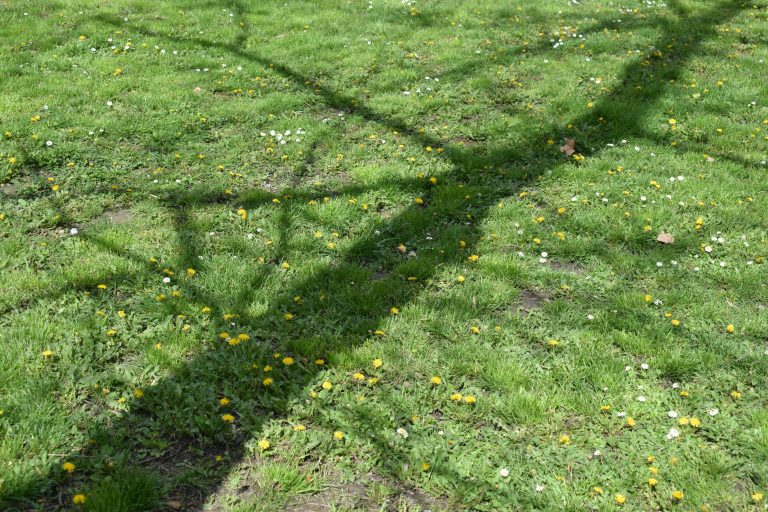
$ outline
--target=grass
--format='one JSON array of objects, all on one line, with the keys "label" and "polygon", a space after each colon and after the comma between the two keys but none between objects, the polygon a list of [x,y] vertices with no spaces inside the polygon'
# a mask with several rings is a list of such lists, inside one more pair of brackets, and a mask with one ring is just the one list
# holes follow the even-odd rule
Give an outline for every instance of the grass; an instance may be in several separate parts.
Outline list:
[{"label": "grass", "polygon": [[[768,490],[768,327],[766,275],[768,108],[762,101],[768,46],[768,7],[764,2],[716,1],[458,1],[170,1],[0,0],[0,342],[0,506],[5,510],[609,510],[762,510]],[[660,232],[675,235],[670,245],[655,241]]]}]

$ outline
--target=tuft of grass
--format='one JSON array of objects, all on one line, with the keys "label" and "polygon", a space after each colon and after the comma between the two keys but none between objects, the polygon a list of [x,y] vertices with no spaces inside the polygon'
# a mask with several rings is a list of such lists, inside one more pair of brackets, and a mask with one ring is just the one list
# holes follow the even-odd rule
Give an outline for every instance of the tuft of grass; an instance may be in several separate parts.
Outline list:
[{"label": "tuft of grass", "polygon": [[276,462],[266,464],[258,468],[258,475],[256,479],[258,483],[258,489],[253,497],[241,501],[230,510],[234,512],[251,512],[264,511],[285,506],[292,499],[305,494],[312,494],[320,492],[325,486],[317,475],[283,463]]},{"label": "tuft of grass", "polygon": [[137,468],[127,468],[117,470],[101,479],[86,493],[85,510],[93,512],[136,512],[156,510],[160,507],[160,487],[154,475]]}]

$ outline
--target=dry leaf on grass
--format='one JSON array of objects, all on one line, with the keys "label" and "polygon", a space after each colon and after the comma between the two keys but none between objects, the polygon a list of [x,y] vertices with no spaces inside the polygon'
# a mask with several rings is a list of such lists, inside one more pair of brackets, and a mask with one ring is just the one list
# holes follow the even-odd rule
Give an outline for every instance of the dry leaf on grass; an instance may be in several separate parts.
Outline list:
[{"label": "dry leaf on grass", "polygon": [[675,239],[673,235],[668,233],[660,232],[657,237],[656,240],[664,244],[670,244],[674,243]]},{"label": "dry leaf on grass", "polygon": [[560,150],[567,158],[575,153],[575,139],[571,138],[566,138],[564,145],[560,147]]}]

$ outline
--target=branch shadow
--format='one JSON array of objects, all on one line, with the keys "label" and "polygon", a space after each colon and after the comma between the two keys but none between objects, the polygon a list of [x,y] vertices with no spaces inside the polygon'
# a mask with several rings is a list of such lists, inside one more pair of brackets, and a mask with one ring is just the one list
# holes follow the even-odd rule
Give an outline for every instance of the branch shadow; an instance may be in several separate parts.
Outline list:
[{"label": "branch shadow", "polygon": [[[167,378],[146,390],[144,397],[130,402],[130,411],[108,424],[93,427],[94,444],[74,451],[68,459],[75,460],[93,485],[112,471],[101,455],[103,447],[122,447],[125,464],[141,466],[175,481],[175,487],[161,490],[167,499],[183,496],[188,510],[199,510],[237,463],[256,450],[253,444],[270,420],[285,417],[295,402],[306,399],[306,390],[319,389],[317,359],[331,360],[377,338],[376,332],[385,329],[391,305],[406,305],[420,295],[425,282],[440,265],[463,263],[482,234],[479,228],[495,203],[530,183],[542,173],[555,170],[564,162],[557,152],[542,155],[537,145],[548,137],[559,138],[565,134],[560,127],[549,126],[539,132],[525,135],[521,143],[511,147],[471,148],[447,147],[443,157],[451,162],[452,169],[436,188],[422,185],[425,205],[413,205],[387,220],[380,234],[363,236],[337,258],[336,263],[294,278],[287,270],[282,293],[270,298],[268,312],[251,314],[247,306],[271,271],[265,266],[238,290],[207,291],[190,280],[179,284],[191,305],[211,307],[212,329],[249,335],[250,340],[232,343],[236,335],[209,344]],[[723,1],[690,16],[677,6],[680,19],[663,27],[656,47],[663,48],[676,41],[674,49],[664,57],[642,56],[624,66],[621,85],[601,100],[592,111],[571,121],[575,127],[585,127],[583,137],[585,147],[603,147],[618,135],[642,136],[642,119],[663,95],[668,82],[677,78],[686,62],[715,31],[715,25],[736,14],[735,2]],[[397,131],[421,146],[441,146],[441,142],[390,116],[385,116],[360,101],[324,86],[306,85],[313,80],[290,67],[243,48],[247,39],[247,26],[233,43],[214,42],[199,38],[180,39],[201,48],[220,50],[274,70],[300,88],[310,88],[328,107],[360,116],[369,122]],[[173,213],[180,263],[207,272],[192,216],[194,209],[219,200],[214,194],[171,198],[164,204]],[[59,508],[58,497],[72,492],[72,482],[61,479],[54,468],[49,476],[60,483],[53,489],[45,489],[45,479],[29,482],[6,502],[21,509],[34,509],[39,498],[47,511]],[[458,490],[472,487],[477,500],[497,491],[491,482],[473,481],[450,467],[438,469]],[[290,243],[292,224],[289,202],[307,199],[311,194],[298,194],[281,206],[277,255]],[[161,273],[146,258],[95,236],[87,240],[99,249],[142,263],[148,273]],[[149,440],[163,447],[161,455],[149,460],[131,460],[131,445]],[[429,235],[434,241],[417,252],[418,265],[394,249],[401,240],[423,240]],[[390,463],[385,470],[395,475],[407,453],[394,453],[385,445],[373,443],[370,447]],[[273,195],[255,191],[243,203],[252,206],[270,201]],[[484,169],[499,169],[506,182],[488,184]],[[474,192],[471,201],[457,203],[450,192],[460,189]],[[115,18],[99,14],[95,18],[107,25],[126,26]],[[429,269],[415,282],[407,280],[412,268]],[[235,405],[227,409],[216,401],[224,395]],[[236,418],[231,425],[220,420],[224,413],[232,413]],[[200,481],[178,475],[193,468]],[[290,366],[279,362],[287,354],[295,360]],[[235,3],[241,14],[248,12],[242,3]],[[600,116],[610,120],[601,126],[596,121]],[[224,459],[216,460],[213,453],[225,453]],[[459,248],[458,240],[465,241],[468,249]],[[274,379],[270,386],[263,385],[266,377]],[[466,223],[467,211],[472,213],[472,223]],[[131,31],[142,32],[142,27],[130,26]],[[334,425],[324,424],[330,435]]]}]

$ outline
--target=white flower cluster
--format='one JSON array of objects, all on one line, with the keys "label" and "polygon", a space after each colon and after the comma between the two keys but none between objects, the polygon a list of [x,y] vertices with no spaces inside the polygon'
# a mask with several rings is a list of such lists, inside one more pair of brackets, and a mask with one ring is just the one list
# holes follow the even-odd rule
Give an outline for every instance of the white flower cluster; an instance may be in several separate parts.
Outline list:
[{"label": "white flower cluster", "polygon": [[578,34],[576,27],[564,26],[557,30],[552,32],[552,35],[557,37],[557,39],[550,39],[550,42],[553,43],[553,48],[557,48],[563,46],[567,38],[576,38],[583,41],[585,37],[581,34]]},{"label": "white flower cluster", "polygon": [[[421,87],[417,87],[412,90],[405,90],[402,94],[406,96],[423,94],[424,93],[430,93],[434,91],[434,88],[431,86],[424,86],[423,91]],[[439,82],[439,78],[425,77],[425,81],[434,83],[436,86]]]},{"label": "white flower cluster", "polygon": [[272,130],[266,133],[264,132],[260,132],[260,137],[269,137],[273,138],[280,144],[286,144],[289,142],[301,142],[302,139],[297,136],[307,134],[303,129],[300,128],[294,131],[288,130],[282,133]]}]

